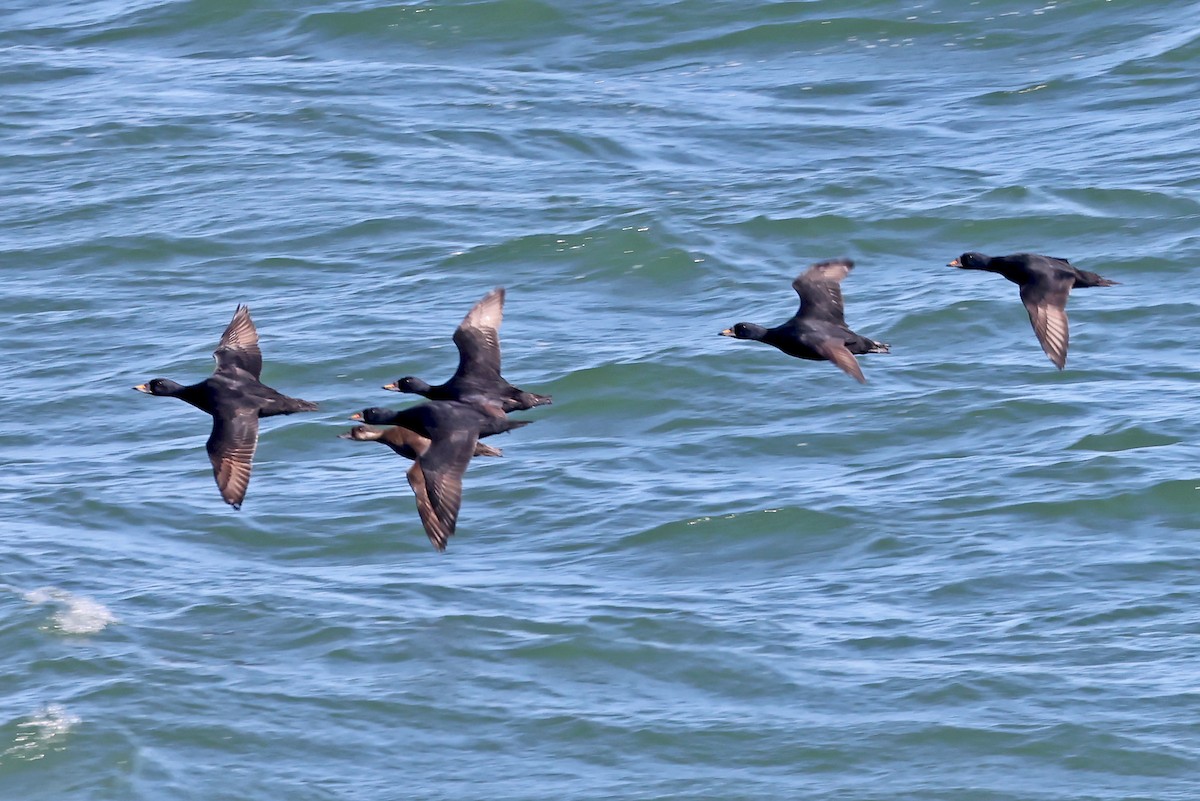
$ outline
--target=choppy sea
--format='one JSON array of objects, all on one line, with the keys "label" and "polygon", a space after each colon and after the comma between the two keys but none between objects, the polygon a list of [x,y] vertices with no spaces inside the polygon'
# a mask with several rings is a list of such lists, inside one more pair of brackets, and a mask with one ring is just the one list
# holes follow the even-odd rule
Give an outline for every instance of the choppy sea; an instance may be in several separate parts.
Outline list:
[{"label": "choppy sea", "polygon": [[[805,799],[809,801],[1189,801],[1200,797],[1200,431],[1195,343],[1200,337],[1200,3],[1189,0],[788,1],[437,0],[428,2],[229,0],[9,1],[0,12],[0,792],[2,801],[383,801],[415,799]],[[469,307],[493,286],[507,287],[503,372],[517,385],[555,398],[468,470],[458,533],[440,556],[423,535],[400,459],[379,446],[336,439],[356,409],[405,402],[379,387],[407,373],[442,381],[457,363],[450,334]],[[321,404],[321,412],[264,420],[249,495],[240,513],[220,502],[204,452],[209,419],[182,403],[129,391],[154,376],[197,382],[213,368],[210,353],[238,302],[251,305],[272,387]],[[850,326],[893,349],[860,359],[869,383],[717,332],[741,320],[775,325],[796,310],[790,280],[811,262],[845,255],[858,264],[843,286]],[[1121,283],[1072,293],[1070,362],[1061,373],[1041,354],[1013,284],[945,266],[963,251],[1050,253]]]}]

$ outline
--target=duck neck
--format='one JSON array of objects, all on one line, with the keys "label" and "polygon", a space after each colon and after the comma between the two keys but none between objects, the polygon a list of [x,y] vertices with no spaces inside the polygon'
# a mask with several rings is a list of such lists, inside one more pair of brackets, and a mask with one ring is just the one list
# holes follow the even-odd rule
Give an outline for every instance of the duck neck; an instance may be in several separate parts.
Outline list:
[{"label": "duck neck", "polygon": [[1001,275],[1010,281],[1019,284],[1023,283],[1026,279],[1028,271],[1023,264],[1016,262],[1010,261],[1002,257],[992,257],[986,266],[978,269],[986,270]]},{"label": "duck neck", "polygon": [[203,388],[203,384],[194,384],[196,385],[183,386],[173,391],[170,395],[186,402],[204,411],[209,412],[208,404],[207,400],[208,396]]}]

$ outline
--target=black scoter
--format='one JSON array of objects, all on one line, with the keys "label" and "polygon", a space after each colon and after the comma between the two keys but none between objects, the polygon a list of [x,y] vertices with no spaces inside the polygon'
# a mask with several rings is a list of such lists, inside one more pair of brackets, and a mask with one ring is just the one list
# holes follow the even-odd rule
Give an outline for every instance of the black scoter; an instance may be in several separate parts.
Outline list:
[{"label": "black scoter", "polygon": [[505,293],[504,288],[496,288],[484,296],[463,319],[452,337],[459,353],[459,365],[453,376],[443,384],[431,386],[418,377],[406,376],[382,388],[421,395],[431,400],[468,402],[482,407],[496,407],[505,412],[523,410],[552,403],[552,397],[524,391],[510,384],[500,373],[501,359],[498,330],[502,322]]},{"label": "black scoter", "polygon": [[247,491],[258,434],[258,418],[318,409],[317,404],[284,395],[261,382],[262,359],[257,333],[247,306],[239,304],[213,355],[216,363],[213,375],[198,383],[185,387],[170,379],[156,378],[133,389],[152,395],[176,397],[210,414],[213,419],[213,428],[206,444],[215,479],[224,501],[239,510]]},{"label": "black scoter", "polygon": [[1065,367],[1069,337],[1068,319],[1065,309],[1071,288],[1114,286],[1119,283],[1072,266],[1067,259],[1028,253],[1020,253],[997,257],[990,257],[978,252],[967,252],[947,265],[961,269],[986,271],[1000,274],[1020,287],[1020,296],[1026,308],[1035,333],[1046,355],[1061,371]]},{"label": "black scoter", "polygon": [[849,328],[844,319],[844,305],[840,284],[853,268],[855,263],[848,259],[835,259],[814,264],[792,282],[792,286],[800,298],[800,305],[796,314],[784,323],[769,329],[754,323],[741,322],[719,333],[724,336],[761,341],[773,346],[791,356],[808,360],[828,360],[863,384],[866,380],[854,354],[889,353],[889,346],[860,335]]},{"label": "black scoter", "polygon": [[408,456],[410,451],[416,459],[406,475],[416,497],[418,512],[430,542],[437,550],[444,551],[449,537],[454,534],[461,503],[462,477],[472,456],[479,454],[477,439],[527,425],[530,421],[509,420],[502,413],[496,417],[472,404],[450,401],[432,401],[397,411],[374,407],[352,415],[351,419],[377,424],[398,426],[417,436],[404,442],[396,452]]}]

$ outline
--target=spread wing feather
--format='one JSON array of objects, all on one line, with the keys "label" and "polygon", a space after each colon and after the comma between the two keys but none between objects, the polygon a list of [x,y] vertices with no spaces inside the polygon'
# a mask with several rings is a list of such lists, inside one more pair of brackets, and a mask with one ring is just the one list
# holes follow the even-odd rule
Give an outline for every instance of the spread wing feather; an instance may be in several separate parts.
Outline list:
[{"label": "spread wing feather", "polygon": [[216,482],[224,500],[236,509],[240,509],[247,491],[258,437],[258,416],[253,410],[226,417],[213,415],[213,428],[206,445]]},{"label": "spread wing feather", "polygon": [[213,355],[217,363],[218,370],[236,367],[246,371],[256,378],[260,378],[262,369],[262,355],[259,347],[257,331],[250,317],[248,306],[239,304],[231,321],[225,330]]},{"label": "spread wing feather", "polygon": [[1020,294],[1029,316],[1034,331],[1045,353],[1060,370],[1065,368],[1069,339],[1068,317],[1065,310],[1072,279],[1062,278],[1047,286],[1042,283],[1022,285]]},{"label": "spread wing feather", "polygon": [[853,262],[847,258],[816,263],[794,280],[792,286],[801,300],[797,315],[799,319],[818,318],[833,321],[844,326],[844,302],[840,287],[841,281],[845,279],[853,268]]},{"label": "spread wing feather", "polygon": [[866,379],[854,354],[846,347],[845,343],[835,339],[823,338],[810,343],[813,349],[830,361],[849,375],[861,383],[866,383]]},{"label": "spread wing feather", "polygon": [[427,534],[436,549],[444,550],[448,537],[454,534],[462,498],[462,478],[477,445],[477,432],[458,430],[447,436],[433,440],[429,447],[408,472],[409,483],[417,497],[418,511]]},{"label": "spread wing feather", "polygon": [[483,381],[492,383],[500,380],[501,355],[499,340],[499,328],[502,322],[505,293],[504,288],[496,288],[483,297],[467,314],[454,333],[453,338],[459,352],[460,362],[451,382],[474,382]]},{"label": "spread wing feather", "polygon": [[430,498],[424,474],[419,463],[415,462],[407,472],[407,478],[415,496],[419,516],[429,539],[433,546],[439,551],[445,551],[449,536],[454,532],[443,524],[436,511]]}]

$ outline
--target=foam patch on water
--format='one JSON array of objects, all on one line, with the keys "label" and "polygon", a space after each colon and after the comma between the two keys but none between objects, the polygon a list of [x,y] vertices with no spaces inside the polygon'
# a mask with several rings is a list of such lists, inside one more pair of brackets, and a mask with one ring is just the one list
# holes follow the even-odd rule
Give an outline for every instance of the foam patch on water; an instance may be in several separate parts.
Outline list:
[{"label": "foam patch on water", "polygon": [[16,725],[18,730],[13,745],[3,752],[3,756],[13,756],[28,759],[42,759],[52,748],[61,748],[59,741],[81,722],[81,718],[72,714],[61,704],[48,704],[37,711],[27,720]]},{"label": "foam patch on water", "polygon": [[117,620],[110,610],[102,604],[92,599],[74,594],[55,587],[45,587],[23,593],[25,600],[33,604],[55,603],[60,607],[53,617],[55,627],[68,634],[91,634],[99,632]]}]

